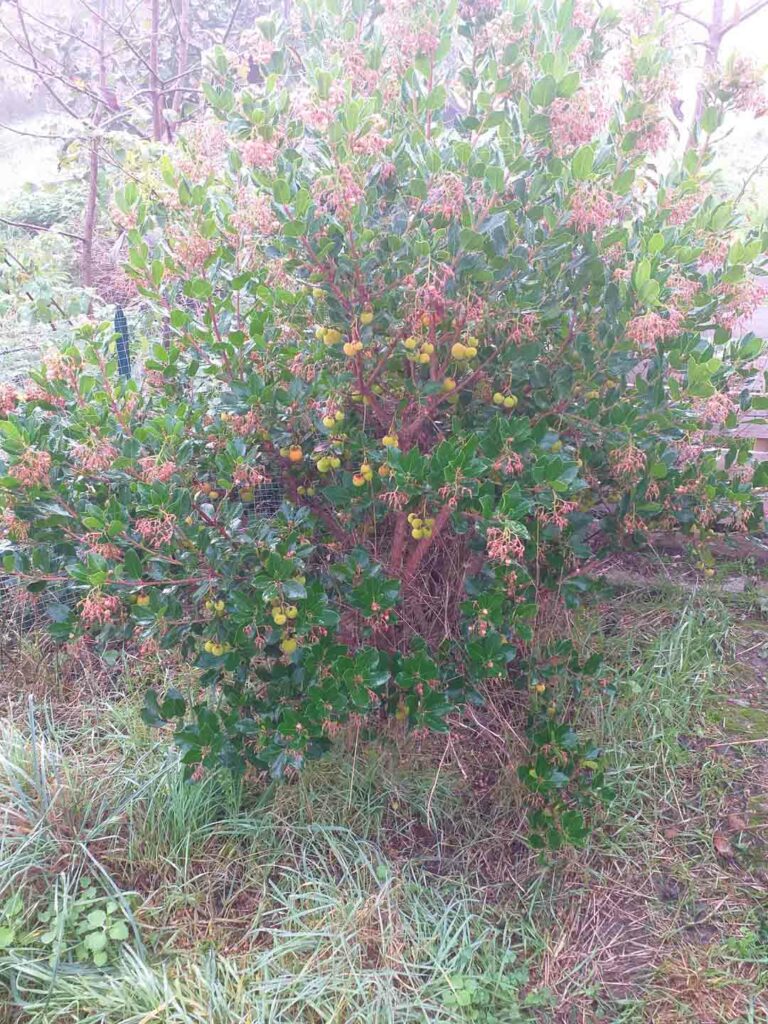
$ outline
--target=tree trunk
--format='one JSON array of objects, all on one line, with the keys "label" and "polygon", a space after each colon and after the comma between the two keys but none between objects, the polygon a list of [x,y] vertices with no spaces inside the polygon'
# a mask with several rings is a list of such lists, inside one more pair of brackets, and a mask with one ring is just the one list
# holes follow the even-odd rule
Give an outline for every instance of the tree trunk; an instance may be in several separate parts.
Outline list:
[{"label": "tree trunk", "polygon": [[155,141],[160,141],[163,137],[164,128],[163,121],[163,98],[158,70],[159,24],[159,0],[150,0],[151,6],[150,51],[149,63],[150,67],[150,84],[152,104],[152,121],[153,125],[152,136]]},{"label": "tree trunk", "polygon": [[[102,116],[102,106],[98,104],[93,116],[93,136],[89,145],[89,159],[88,188],[84,218],[82,253],[82,279],[85,287],[91,287],[94,282],[93,245],[98,213],[98,184],[100,167],[98,125]],[[107,91],[107,83],[105,49],[105,32],[106,0],[100,0],[98,25],[94,25],[94,33],[98,50],[98,74],[100,95],[104,96]]]},{"label": "tree trunk", "polygon": [[180,0],[179,11],[179,51],[177,67],[177,79],[173,102],[173,111],[178,114],[181,108],[184,93],[183,88],[189,63],[189,48],[191,25],[191,7],[190,0]]},{"label": "tree trunk", "polygon": [[705,54],[701,75],[697,88],[693,120],[689,135],[687,148],[692,148],[696,141],[696,131],[704,109],[704,99],[707,80],[709,75],[717,65],[720,49],[724,35],[724,0],[713,0],[711,19],[709,23]]}]

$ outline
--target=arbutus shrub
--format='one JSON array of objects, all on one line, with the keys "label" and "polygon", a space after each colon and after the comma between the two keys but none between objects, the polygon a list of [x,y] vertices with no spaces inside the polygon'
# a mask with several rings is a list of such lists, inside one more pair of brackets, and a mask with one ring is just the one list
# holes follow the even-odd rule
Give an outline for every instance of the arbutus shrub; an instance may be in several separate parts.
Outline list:
[{"label": "arbutus shrub", "polygon": [[[765,235],[741,228],[735,203],[719,198],[707,175],[713,137],[739,90],[714,90],[683,164],[660,173],[674,75],[663,29],[649,6],[623,19],[585,4],[465,1],[448,5],[387,0],[380,8],[360,2],[295,5],[287,22],[264,18],[243,53],[211,52],[204,90],[208,108],[180,142],[136,159],[114,206],[128,241],[127,269],[159,326],[139,384],[117,380],[109,328],[86,324],[79,345],[49,357],[24,391],[1,390],[3,570],[35,594],[67,583],[75,601],[49,603],[50,631],[60,642],[175,650],[198,669],[198,696],[149,693],[144,715],[151,724],[176,723],[175,738],[189,773],[217,763],[281,768],[326,750],[338,722],[387,710],[415,726],[446,731],[449,712],[490,685],[517,686],[529,694],[533,757],[519,772],[532,794],[534,843],[580,842],[587,832],[582,808],[605,790],[597,752],[572,729],[570,710],[584,679],[600,680],[599,660],[580,661],[568,641],[541,634],[590,589],[581,568],[595,536],[635,542],[652,530],[747,530],[760,520],[744,441],[723,432],[751,402],[746,385],[762,342],[739,328],[759,302]],[[266,514],[254,502],[265,485],[283,496]]]}]

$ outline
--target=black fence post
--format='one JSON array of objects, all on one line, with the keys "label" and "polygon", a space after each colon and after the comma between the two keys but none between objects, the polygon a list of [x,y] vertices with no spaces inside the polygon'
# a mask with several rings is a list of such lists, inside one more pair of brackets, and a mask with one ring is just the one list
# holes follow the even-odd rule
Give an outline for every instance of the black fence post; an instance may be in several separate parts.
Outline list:
[{"label": "black fence post", "polygon": [[118,364],[118,371],[120,376],[126,378],[130,378],[132,374],[130,357],[128,324],[122,307],[116,306],[114,324],[115,329]]}]

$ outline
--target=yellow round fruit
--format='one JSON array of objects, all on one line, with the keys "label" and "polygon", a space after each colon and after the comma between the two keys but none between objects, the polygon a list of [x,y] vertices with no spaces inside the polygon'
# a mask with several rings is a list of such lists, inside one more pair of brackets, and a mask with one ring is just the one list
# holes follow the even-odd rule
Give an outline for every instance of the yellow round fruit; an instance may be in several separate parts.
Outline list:
[{"label": "yellow round fruit", "polygon": [[391,471],[390,467],[386,465],[381,465],[378,470],[378,475],[383,478],[385,478],[391,475]]},{"label": "yellow round fruit", "polygon": [[433,531],[426,527],[422,529],[422,535],[424,539],[429,539],[433,536]]},{"label": "yellow round fruit", "polygon": [[345,414],[342,410],[337,410],[334,414],[334,418],[336,423],[340,423],[344,422],[345,418]]},{"label": "yellow round fruit", "polygon": [[224,653],[224,649],[223,645],[219,644],[212,645],[210,653],[218,657]]},{"label": "yellow round fruit", "polygon": [[477,356],[478,350],[476,346],[470,346],[465,349],[465,358],[469,360],[474,358]]},{"label": "yellow round fruit", "polygon": [[276,625],[280,626],[284,625],[287,621],[287,617],[284,613],[280,612],[275,612],[273,615],[273,620]]},{"label": "yellow round fruit", "polygon": [[361,314],[360,319],[361,324],[365,326],[371,324],[374,318],[374,313],[370,310],[366,310]]},{"label": "yellow round fruit", "polygon": [[382,439],[382,444],[386,447],[398,447],[398,440],[396,435],[385,435]]},{"label": "yellow round fruit", "polygon": [[140,606],[145,606],[149,605],[150,601],[150,595],[137,595],[136,604]]},{"label": "yellow round fruit", "polygon": [[492,399],[494,404],[499,405],[504,404],[504,395],[500,392],[495,392]]},{"label": "yellow round fruit", "polygon": [[413,528],[411,532],[412,537],[417,540],[422,539],[424,535],[424,531],[420,528]]},{"label": "yellow round fruit", "polygon": [[211,653],[213,646],[214,646],[212,641],[209,640],[204,643],[204,649],[207,653]]},{"label": "yellow round fruit", "polygon": [[551,452],[559,452],[563,446],[563,442],[560,440],[556,440],[551,446]]},{"label": "yellow round fruit", "polygon": [[352,480],[354,486],[358,488],[364,486],[366,482],[366,478],[362,474],[358,473],[353,475]]},{"label": "yellow round fruit", "polygon": [[288,619],[292,620],[296,618],[298,614],[298,610],[296,606],[290,604],[285,610],[285,614],[287,615]]},{"label": "yellow round fruit", "polygon": [[430,363],[430,355],[424,352],[422,352],[417,356],[417,360],[420,364],[424,365]]},{"label": "yellow round fruit", "polygon": [[344,354],[350,357],[354,356],[357,351],[355,344],[351,342],[344,343],[343,350]]},{"label": "yellow round fruit", "polygon": [[587,392],[585,396],[588,400],[592,400],[596,399],[600,397],[600,392],[597,390],[593,390],[588,392]]},{"label": "yellow round fruit", "polygon": [[312,296],[317,299],[322,299],[325,295],[324,289],[315,286],[312,290]]},{"label": "yellow round fruit", "polygon": [[448,377],[443,380],[441,388],[444,392],[451,392],[455,390],[457,385],[455,379]]},{"label": "yellow round fruit", "polygon": [[448,404],[456,406],[459,402],[460,398],[459,394],[454,392],[449,395],[447,399]]},{"label": "yellow round fruit", "polygon": [[325,328],[321,326],[316,326],[314,332],[315,338],[320,341],[324,341],[326,332]]},{"label": "yellow round fruit", "polygon": [[294,638],[286,638],[281,642],[280,647],[281,650],[284,654],[289,655],[296,651],[298,644]]},{"label": "yellow round fruit", "polygon": [[301,448],[297,446],[292,446],[288,451],[288,458],[290,462],[295,463],[300,462],[303,457],[303,453]]},{"label": "yellow round fruit", "polygon": [[214,607],[217,613],[222,613],[225,609],[225,602],[220,599],[215,602]]},{"label": "yellow round fruit", "polygon": [[430,325],[430,318],[428,314],[424,314],[421,318],[421,322],[422,326],[427,327]]},{"label": "yellow round fruit", "polygon": [[331,416],[327,416],[322,419],[323,426],[329,429],[333,428],[335,425],[335,419]]},{"label": "yellow round fruit", "polygon": [[410,351],[416,349],[419,343],[417,337],[411,336],[406,338],[403,343],[406,349]]},{"label": "yellow round fruit", "polygon": [[434,354],[435,348],[432,343],[424,343],[421,347],[421,352],[430,355]]},{"label": "yellow round fruit", "polygon": [[535,687],[535,692],[540,694],[545,692],[546,690],[546,685],[543,683],[538,683]]},{"label": "yellow round fruit", "polygon": [[341,464],[341,460],[335,456],[329,459],[330,464],[331,468],[336,469],[340,468]]},{"label": "yellow round fruit", "polygon": [[219,494],[216,490],[211,490],[208,496],[211,500],[215,500],[219,498]]},{"label": "yellow round fruit", "polygon": [[326,457],[322,457],[317,461],[316,466],[317,470],[321,473],[325,473],[329,471],[331,467],[330,460]]},{"label": "yellow round fruit", "polygon": [[467,348],[460,342],[457,342],[452,345],[451,354],[453,358],[460,361],[466,359]]},{"label": "yellow round fruit", "polygon": [[326,328],[323,337],[324,343],[330,346],[337,344],[342,340],[342,335],[340,331],[334,328]]},{"label": "yellow round fruit", "polygon": [[516,396],[513,395],[505,397],[503,403],[505,408],[509,409],[513,409],[518,405],[518,400]]},{"label": "yellow round fruit", "polygon": [[306,582],[306,577],[303,575],[298,575],[294,577],[295,582],[300,583],[298,584],[304,585]]},{"label": "yellow round fruit", "polygon": [[310,486],[306,488],[306,494],[307,496],[311,496],[315,495],[316,492],[314,486]]}]

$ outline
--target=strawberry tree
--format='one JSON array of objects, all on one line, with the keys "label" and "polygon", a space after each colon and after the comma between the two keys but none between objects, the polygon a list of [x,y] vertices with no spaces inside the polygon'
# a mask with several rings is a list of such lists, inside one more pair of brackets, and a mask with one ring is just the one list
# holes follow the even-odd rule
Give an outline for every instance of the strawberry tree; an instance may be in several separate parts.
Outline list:
[{"label": "strawberry tree", "polygon": [[[281,767],[326,750],[336,727],[351,716],[396,713],[417,727],[447,731],[449,712],[490,685],[518,686],[530,695],[533,758],[519,773],[532,792],[540,841],[584,838],[581,804],[602,785],[597,752],[573,732],[568,708],[599,664],[579,662],[567,641],[545,642],[559,616],[590,588],[582,568],[598,541],[638,542],[653,530],[747,530],[759,521],[746,443],[726,432],[750,403],[749,368],[762,343],[741,326],[760,301],[765,234],[741,225],[736,202],[720,197],[706,170],[735,89],[715,91],[681,163],[669,166],[669,98],[676,78],[663,31],[650,6],[625,18],[583,3],[468,0],[450,4],[388,0],[383,5],[315,0],[256,26],[244,53],[209,53],[204,112],[179,144],[131,157],[114,216],[129,243],[127,269],[157,325],[139,382],[117,380],[110,329],[86,322],[77,346],[50,356],[22,392],[0,391],[4,570],[48,607],[52,635],[63,643],[174,651],[197,668],[199,686],[193,694],[149,692],[145,715],[154,724],[176,723],[175,738],[189,772],[216,763]],[[267,515],[258,499],[266,487],[281,494]]]}]

